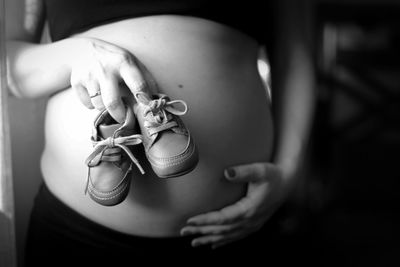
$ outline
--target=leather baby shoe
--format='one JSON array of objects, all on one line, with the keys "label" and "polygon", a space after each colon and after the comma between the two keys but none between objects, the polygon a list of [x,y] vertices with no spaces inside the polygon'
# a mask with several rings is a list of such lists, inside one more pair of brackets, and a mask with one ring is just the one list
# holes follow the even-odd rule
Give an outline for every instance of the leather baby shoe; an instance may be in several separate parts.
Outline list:
[{"label": "leather baby shoe", "polygon": [[85,192],[96,202],[105,206],[112,206],[121,203],[126,197],[130,189],[131,177],[130,173],[134,162],[143,174],[144,171],[128,146],[133,146],[142,143],[142,139],[141,135],[137,133],[137,123],[132,109],[132,105],[127,105],[127,112],[125,122],[121,124],[115,121],[110,115],[106,109],[102,110],[95,119],[91,140],[94,146],[94,150],[87,159],[86,163],[88,167],[88,174]]},{"label": "leather baby shoe", "polygon": [[[141,91],[134,94],[136,101],[134,105],[134,111],[141,131],[146,157],[156,175],[161,178],[170,178],[180,176],[188,173],[194,169],[198,162],[198,152],[192,137],[179,117],[187,112],[187,106],[185,102],[181,100],[170,100],[165,94],[159,94],[151,96],[145,92]],[[184,109],[180,111],[173,106],[179,104],[183,105]]]}]

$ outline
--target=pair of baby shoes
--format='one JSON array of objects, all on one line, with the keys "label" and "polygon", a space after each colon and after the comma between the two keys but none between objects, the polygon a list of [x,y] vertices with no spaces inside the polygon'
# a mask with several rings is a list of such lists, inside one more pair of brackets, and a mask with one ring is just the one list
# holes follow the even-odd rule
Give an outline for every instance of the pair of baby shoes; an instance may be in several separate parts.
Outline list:
[{"label": "pair of baby shoes", "polygon": [[[125,121],[121,123],[116,122],[110,115],[106,109],[102,110],[95,119],[91,138],[94,148],[86,161],[88,168],[88,174],[85,192],[96,202],[105,206],[112,206],[120,203],[128,196],[131,180],[130,173],[134,164],[143,175],[144,170],[132,151],[132,146],[142,144],[147,159],[155,174],[161,178],[169,178],[181,176],[188,173],[194,169],[198,162],[198,153],[192,137],[179,117],[187,112],[187,104],[181,100],[170,100],[165,94],[151,95],[141,90],[134,95],[136,101],[124,101],[127,112]],[[174,106],[183,105],[183,110],[179,110]]]}]

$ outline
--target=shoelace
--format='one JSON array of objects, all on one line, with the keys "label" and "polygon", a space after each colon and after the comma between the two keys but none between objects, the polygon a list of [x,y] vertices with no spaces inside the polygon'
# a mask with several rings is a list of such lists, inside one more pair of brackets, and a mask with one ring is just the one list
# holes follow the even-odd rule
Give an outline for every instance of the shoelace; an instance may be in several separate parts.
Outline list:
[{"label": "shoelace", "polygon": [[[142,138],[140,134],[135,134],[133,135],[113,138],[112,136],[100,141],[93,141],[94,145],[94,150],[88,157],[85,162],[88,167],[88,173],[87,180],[85,188],[85,194],[87,193],[90,177],[90,168],[98,165],[101,161],[116,162],[121,161],[121,149],[128,155],[131,160],[135,164],[142,174],[145,172],[139,162],[127,146],[130,145],[136,145],[142,143]],[[129,168],[128,171],[129,172],[131,168]]]},{"label": "shoelace", "polygon": [[[182,100],[169,100],[166,95],[160,95],[160,98],[152,100],[148,103],[146,108],[144,110],[144,116],[146,117],[149,112],[153,114],[154,121],[148,121],[148,120],[144,122],[144,126],[149,130],[149,134],[152,135],[165,130],[178,126],[177,122],[172,120],[171,114],[178,116],[181,116],[187,113],[188,108],[186,103]],[[179,104],[183,105],[184,109],[180,110],[174,107],[175,104]]]}]

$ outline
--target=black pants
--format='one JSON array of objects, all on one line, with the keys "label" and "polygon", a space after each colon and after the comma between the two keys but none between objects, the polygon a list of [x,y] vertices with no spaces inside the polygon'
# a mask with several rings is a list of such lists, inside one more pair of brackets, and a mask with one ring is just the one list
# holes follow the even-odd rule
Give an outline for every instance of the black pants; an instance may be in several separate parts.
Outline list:
[{"label": "black pants", "polygon": [[289,246],[279,245],[275,237],[262,231],[236,243],[214,250],[208,247],[200,247],[194,248],[189,245],[194,236],[184,237],[162,238],[151,238],[128,235],[112,230],[85,218],[67,206],[58,199],[43,184],[35,200],[29,227],[25,259],[25,266],[29,267],[34,266],[119,266],[149,266],[149,264],[167,264],[171,266],[189,266],[193,264],[232,263],[247,263],[265,261],[269,263],[276,261],[280,262],[287,256]]}]

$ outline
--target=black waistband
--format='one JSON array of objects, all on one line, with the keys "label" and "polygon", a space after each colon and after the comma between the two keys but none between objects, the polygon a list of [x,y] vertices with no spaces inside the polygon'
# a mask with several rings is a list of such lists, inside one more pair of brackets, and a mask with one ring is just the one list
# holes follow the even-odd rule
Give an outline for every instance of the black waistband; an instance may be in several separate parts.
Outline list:
[{"label": "black waistband", "polygon": [[[286,253],[286,249],[291,242],[274,238],[270,231],[267,235],[260,232],[228,246],[215,250],[207,246],[193,248],[190,244],[194,236],[161,238],[145,237],[126,234],[108,228],[90,220],[77,212],[58,199],[46,186],[42,185],[36,197],[31,217],[27,242],[26,259],[27,266],[88,266],[103,265],[107,262],[112,262],[113,267],[117,263],[131,262],[136,263],[143,261],[150,263],[155,263],[161,260],[165,263],[171,263],[175,266],[187,266],[187,258],[196,263],[214,263],[218,262],[231,263],[253,260],[258,263],[267,252],[269,261],[272,262],[274,254],[281,261],[283,256],[276,252],[279,251]],[[90,265],[81,265],[85,263]]]},{"label": "black waistband", "polygon": [[146,237],[126,234],[106,227],[95,222],[83,216],[68,206],[56,197],[48,188],[44,183],[40,188],[39,192],[36,197],[32,215],[32,220],[36,220],[42,223],[51,229],[68,238],[75,239],[81,239],[85,242],[125,247],[136,246],[139,241],[142,247],[148,244],[153,248],[155,243],[159,244],[163,247],[167,244],[173,243],[183,248],[190,247],[190,242],[193,237]]}]

